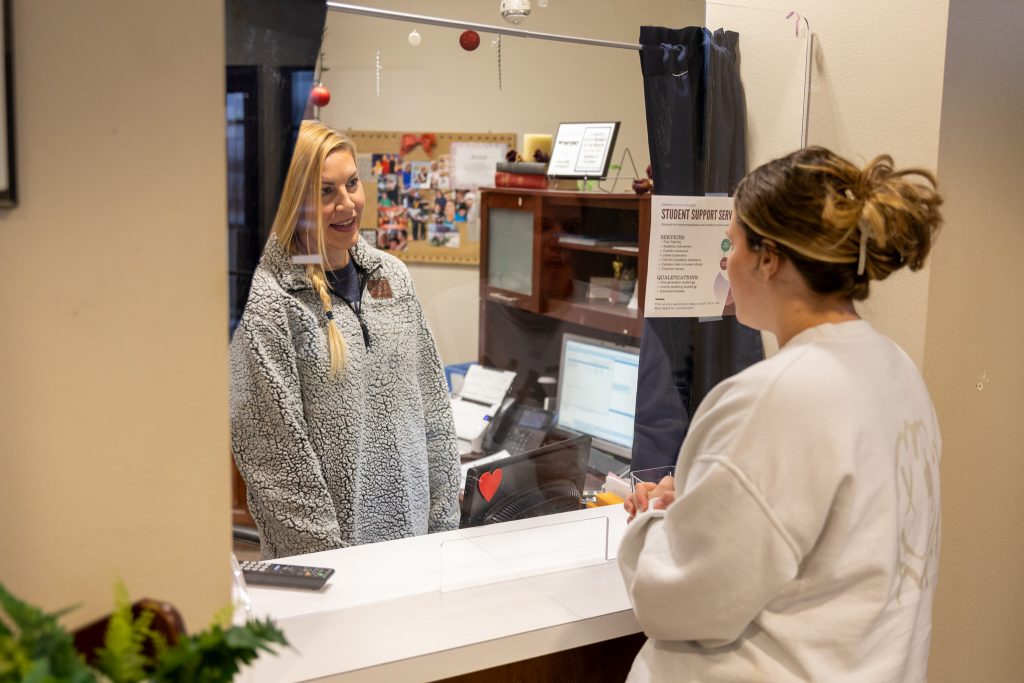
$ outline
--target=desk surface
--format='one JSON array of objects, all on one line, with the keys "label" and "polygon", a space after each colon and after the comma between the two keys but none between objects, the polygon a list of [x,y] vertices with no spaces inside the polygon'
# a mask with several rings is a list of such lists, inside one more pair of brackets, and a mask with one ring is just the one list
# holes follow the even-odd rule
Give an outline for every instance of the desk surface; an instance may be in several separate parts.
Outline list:
[{"label": "desk surface", "polygon": [[[254,617],[271,616],[285,632],[295,651],[261,657],[247,675],[248,681],[365,680],[419,680],[443,678],[639,632],[614,557],[626,521],[622,506],[610,506],[532,519],[287,558],[281,562],[332,567],[336,572],[322,592],[313,592],[250,587]],[[546,549],[566,547],[554,561]],[[568,538],[578,539],[574,548],[566,548]],[[533,554],[518,552],[527,547],[539,550]],[[607,539],[607,549],[595,547]]]}]

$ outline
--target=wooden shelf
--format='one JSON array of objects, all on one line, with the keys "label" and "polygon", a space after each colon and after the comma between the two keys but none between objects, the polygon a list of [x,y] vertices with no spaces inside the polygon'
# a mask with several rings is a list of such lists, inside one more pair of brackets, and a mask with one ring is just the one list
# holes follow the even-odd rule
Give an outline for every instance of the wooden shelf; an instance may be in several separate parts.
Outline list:
[{"label": "wooden shelf", "polygon": [[590,301],[574,301],[555,299],[547,299],[544,314],[568,322],[632,336],[639,337],[642,329],[642,321],[637,310],[627,308],[627,304],[613,304],[596,300]]},{"label": "wooden shelf", "polygon": [[[602,341],[636,346],[642,333],[650,223],[651,197],[644,195],[508,188],[495,189],[483,188],[480,194],[481,240],[479,361],[497,368],[516,370],[517,376],[510,392],[523,400],[537,400],[535,378],[557,374],[564,335],[573,334]],[[606,298],[586,299],[594,279],[610,279],[619,269],[624,275],[627,270],[635,276],[638,310],[630,310],[625,302],[613,304]],[[495,282],[502,281],[498,275],[514,266],[521,269],[520,279],[531,282],[528,295],[499,289],[489,280],[494,257]],[[567,236],[608,240],[584,244],[560,241]],[[517,259],[510,259],[508,250],[516,250]]]},{"label": "wooden shelf", "polygon": [[631,245],[636,248],[636,251],[620,247],[596,245],[584,245],[559,241],[558,246],[563,249],[569,250],[584,251],[622,256],[639,257],[639,249],[638,245]]}]

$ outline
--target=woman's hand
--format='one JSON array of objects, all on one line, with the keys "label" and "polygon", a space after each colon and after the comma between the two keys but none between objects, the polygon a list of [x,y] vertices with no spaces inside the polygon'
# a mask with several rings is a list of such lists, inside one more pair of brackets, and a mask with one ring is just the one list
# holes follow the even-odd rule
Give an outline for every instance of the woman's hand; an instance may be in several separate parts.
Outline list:
[{"label": "woman's hand", "polygon": [[656,485],[649,482],[641,482],[636,485],[633,493],[628,496],[624,502],[624,506],[628,516],[627,522],[632,521],[638,512],[642,512],[648,509],[665,509],[675,500],[675,492],[674,477],[665,475]]}]

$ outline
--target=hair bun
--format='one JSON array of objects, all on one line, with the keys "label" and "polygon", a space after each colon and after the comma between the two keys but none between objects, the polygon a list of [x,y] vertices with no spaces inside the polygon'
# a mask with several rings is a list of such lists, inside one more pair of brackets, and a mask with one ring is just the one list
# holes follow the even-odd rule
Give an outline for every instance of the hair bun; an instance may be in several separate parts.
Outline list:
[{"label": "hair bun", "polygon": [[936,189],[936,179],[930,171],[916,168],[897,170],[890,155],[880,155],[867,164],[861,172],[860,183],[863,195],[863,204],[859,221],[861,245],[860,251],[866,256],[864,270],[870,279],[881,280],[905,265],[915,272],[923,266],[942,221],[938,208],[943,202]]},{"label": "hair bun", "polygon": [[935,178],[929,171],[918,169],[897,170],[890,155],[879,156],[861,168],[823,147],[808,147],[760,166],[742,180],[735,193],[736,215],[751,241],[772,239],[796,266],[814,292],[847,296],[857,300],[867,298],[870,280],[881,280],[904,265],[916,270],[922,267],[941,223],[939,209],[942,201],[937,191]]}]

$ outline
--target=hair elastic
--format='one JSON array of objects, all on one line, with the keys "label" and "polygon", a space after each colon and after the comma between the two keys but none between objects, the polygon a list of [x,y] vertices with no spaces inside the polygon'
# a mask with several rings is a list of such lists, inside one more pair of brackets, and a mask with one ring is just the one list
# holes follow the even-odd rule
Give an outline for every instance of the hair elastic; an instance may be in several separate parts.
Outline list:
[{"label": "hair elastic", "polygon": [[325,313],[328,320],[333,320],[334,316],[333,311],[329,310],[328,309]]}]

